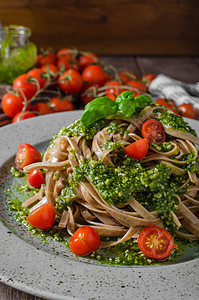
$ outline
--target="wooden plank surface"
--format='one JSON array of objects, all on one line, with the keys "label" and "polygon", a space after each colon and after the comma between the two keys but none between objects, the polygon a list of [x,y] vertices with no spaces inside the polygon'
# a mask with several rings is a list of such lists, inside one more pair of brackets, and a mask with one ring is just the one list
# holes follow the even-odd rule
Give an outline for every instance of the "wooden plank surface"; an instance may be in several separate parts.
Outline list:
[{"label": "wooden plank surface", "polygon": [[[108,63],[112,64],[116,67],[126,68],[134,70],[139,76],[140,79],[143,73],[151,73],[158,74],[163,72],[168,75],[176,79],[181,80],[187,82],[194,82],[199,81],[199,57],[195,57],[194,59],[190,57],[155,57],[145,56],[147,57],[139,56],[138,57],[132,56],[131,57],[125,56],[114,57],[110,56],[104,56],[100,58]],[[42,298],[31,295],[15,289],[7,285],[0,283],[0,300],[42,300]]]},{"label": "wooden plank surface", "polygon": [[91,1],[83,0],[79,1],[73,0],[68,1],[60,0],[43,0],[39,1],[23,0],[0,0],[0,9],[1,23],[4,25],[15,24],[29,26],[32,30],[33,34],[32,38],[39,47],[52,47],[57,50],[66,46],[75,46],[79,49],[86,50],[88,49],[99,54],[110,55],[126,54],[133,55],[151,54],[156,55],[199,55],[199,41],[198,37],[199,19],[199,1],[195,0],[184,0],[176,1],[166,0],[162,1],[154,0],[149,1],[143,0],[128,0],[124,1],[120,0],[102,0]]}]

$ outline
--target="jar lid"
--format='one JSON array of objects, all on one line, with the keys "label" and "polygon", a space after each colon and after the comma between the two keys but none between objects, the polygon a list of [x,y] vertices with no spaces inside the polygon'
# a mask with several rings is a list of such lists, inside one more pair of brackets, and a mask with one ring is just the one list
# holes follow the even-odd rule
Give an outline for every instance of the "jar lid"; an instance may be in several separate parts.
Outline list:
[{"label": "jar lid", "polygon": [[4,31],[6,34],[10,34],[14,36],[17,35],[22,35],[28,37],[32,36],[31,35],[31,31],[30,28],[24,26],[16,25],[9,25],[4,27]]}]

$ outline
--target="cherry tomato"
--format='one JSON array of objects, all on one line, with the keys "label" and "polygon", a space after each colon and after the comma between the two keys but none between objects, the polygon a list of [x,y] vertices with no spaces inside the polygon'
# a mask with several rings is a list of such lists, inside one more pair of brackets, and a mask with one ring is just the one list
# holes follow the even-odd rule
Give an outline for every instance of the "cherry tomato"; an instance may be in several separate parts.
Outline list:
[{"label": "cherry tomato", "polygon": [[43,88],[46,82],[46,80],[43,70],[40,68],[36,68],[31,70],[27,73],[28,75],[28,77],[32,77],[35,78],[38,82],[41,90],[42,87]]},{"label": "cherry tomato", "polygon": [[68,58],[72,58],[73,56],[73,52],[74,54],[75,50],[68,48],[62,48],[64,49],[60,49],[57,53],[57,57],[59,58],[64,55],[68,57]]},{"label": "cherry tomato", "polygon": [[136,73],[135,73],[131,70],[124,70],[119,73],[119,77],[121,78],[123,83],[125,84],[130,81],[133,80],[137,81],[138,79],[138,77]]},{"label": "cherry tomato", "polygon": [[58,77],[58,84],[60,88],[63,92],[67,92],[68,93],[73,94],[79,91],[81,88],[83,84],[82,78],[81,74],[77,71],[72,69],[70,69],[66,71]]},{"label": "cherry tomato", "polygon": [[37,66],[40,67],[46,64],[56,64],[57,59],[56,55],[52,52],[51,51],[47,51],[46,53],[39,54],[37,57]]},{"label": "cherry tomato", "polygon": [[[117,81],[110,81],[106,83],[105,86],[107,86],[106,92],[106,96],[113,100],[115,100],[118,95],[122,93],[122,92],[126,90],[121,88],[121,84]],[[108,88],[109,87],[111,88]]]},{"label": "cherry tomato", "polygon": [[84,256],[82,255],[87,255],[92,252],[98,250],[101,245],[101,241],[99,235],[96,230],[91,227],[87,226],[83,226],[78,229],[75,232],[71,237],[69,241],[69,246],[72,252],[77,255]]},{"label": "cherry tomato", "polygon": [[63,70],[73,69],[78,70],[79,68],[79,64],[77,59],[72,57],[70,58],[66,57],[68,56],[62,55],[58,60],[57,65],[58,69],[60,70],[64,69]]},{"label": "cherry tomato", "polygon": [[33,113],[29,111],[24,111],[24,113],[20,112],[16,114],[12,120],[12,124],[13,123],[17,122],[22,121],[29,118],[35,117],[37,116]]},{"label": "cherry tomato", "polygon": [[86,53],[82,55],[81,56],[79,60],[80,69],[82,70],[86,67],[91,64],[93,64],[98,62],[99,58],[96,54],[89,52]]},{"label": "cherry tomato", "polygon": [[45,64],[47,65],[43,65],[41,68],[44,73],[49,73],[51,77],[56,77],[59,70],[58,69],[56,65],[52,64]]},{"label": "cherry tomato", "polygon": [[53,226],[55,218],[55,214],[53,206],[49,203],[46,203],[40,207],[34,211],[34,210],[31,212],[27,218],[27,221],[33,226],[40,229],[47,229]]},{"label": "cherry tomato", "polygon": [[52,97],[50,103],[51,101],[51,107],[54,113],[55,112],[59,112],[70,111],[74,109],[73,104],[67,99],[65,99],[61,100],[61,99],[57,97]]},{"label": "cherry tomato", "polygon": [[180,116],[179,111],[178,113],[177,107],[174,100],[161,98],[159,98],[156,100],[156,104],[158,104],[166,107],[167,108],[168,108],[174,112],[175,114]]},{"label": "cherry tomato", "polygon": [[166,137],[164,129],[161,123],[158,121],[154,119],[150,119],[146,121],[145,121],[142,127],[141,132],[143,137],[149,140],[147,141],[150,143],[151,143],[159,145],[163,143],[165,141]]},{"label": "cherry tomato", "polygon": [[28,181],[31,186],[36,188],[40,188],[42,184],[44,184],[45,183],[44,178],[44,176],[40,169],[38,169],[31,171],[28,175]]},{"label": "cherry tomato", "polygon": [[8,92],[2,97],[1,104],[3,112],[7,115],[7,116],[12,118],[13,117],[19,112],[23,109],[24,104],[24,100],[19,96],[15,94],[13,94],[9,92]]},{"label": "cherry tomato", "polygon": [[197,116],[198,112],[196,108],[194,108],[194,106],[190,104],[183,104],[179,106],[178,107],[178,111],[179,109],[183,117],[191,118],[193,119],[197,119]]},{"label": "cherry tomato", "polygon": [[144,76],[143,74],[142,81],[142,82],[146,85],[147,89],[148,92],[148,88],[150,84],[156,77],[156,75],[152,74],[145,74]]},{"label": "cherry tomato", "polygon": [[148,144],[148,140],[144,138],[132,143],[133,144],[131,144],[124,148],[124,152],[128,155],[136,159],[141,159],[145,157],[148,152],[149,145]]},{"label": "cherry tomato", "polygon": [[82,75],[82,77],[83,81],[89,83],[87,84],[91,85],[95,83],[99,85],[100,86],[102,86],[105,81],[106,77],[104,72],[102,68],[98,65],[89,65],[83,70]]},{"label": "cherry tomato", "polygon": [[16,165],[19,169],[23,169],[26,166],[33,163],[41,161],[41,155],[39,151],[33,146],[29,144],[25,143],[21,143],[18,148],[15,159],[15,163]]},{"label": "cherry tomato", "polygon": [[172,251],[175,245],[174,240],[170,233],[164,229],[161,228],[156,226],[148,226],[143,229],[139,235],[138,240],[138,245],[140,249],[143,253],[149,257],[156,259],[163,259],[167,257]]},{"label": "cherry tomato", "polygon": [[94,84],[89,86],[87,85],[83,86],[82,90],[81,88],[81,93],[80,98],[84,105],[85,103],[85,105],[94,99],[97,98],[98,94],[98,90],[99,86],[98,84]]},{"label": "cherry tomato", "polygon": [[36,104],[32,106],[31,110],[34,112],[38,113],[40,115],[44,115],[49,114],[53,113],[52,112],[51,106],[50,108],[49,105],[45,103],[41,102],[40,102],[36,103]]},{"label": "cherry tomato", "polygon": [[131,87],[135,88],[139,91],[143,93],[147,91],[146,85],[142,82],[137,80],[131,80],[127,82],[126,83],[126,84],[131,86]]},{"label": "cherry tomato", "polygon": [[17,91],[18,91],[19,95],[23,98],[25,94],[25,96],[27,100],[31,99],[36,93],[38,89],[38,87],[36,83],[35,83],[33,79],[30,78],[28,74],[22,74],[15,79],[13,83],[13,89]]}]

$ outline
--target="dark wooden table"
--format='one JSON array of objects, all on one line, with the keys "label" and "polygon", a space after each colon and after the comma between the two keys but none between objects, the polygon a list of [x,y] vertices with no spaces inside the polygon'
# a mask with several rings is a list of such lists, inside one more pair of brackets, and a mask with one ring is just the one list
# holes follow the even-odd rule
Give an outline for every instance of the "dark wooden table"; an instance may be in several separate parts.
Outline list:
[{"label": "dark wooden table", "polygon": [[[119,68],[125,68],[134,70],[138,75],[140,79],[143,74],[152,73],[156,75],[163,73],[175,79],[183,81],[188,83],[192,83],[199,82],[199,57],[166,57],[132,56],[125,56],[109,57],[107,56],[102,58],[107,62]],[[9,281],[8,285],[0,283],[0,300],[41,300],[42,298],[31,295],[15,289],[9,286]],[[0,125],[2,126],[7,124],[11,122],[10,118],[9,120],[0,110]],[[0,258],[1,260],[1,253]]]}]

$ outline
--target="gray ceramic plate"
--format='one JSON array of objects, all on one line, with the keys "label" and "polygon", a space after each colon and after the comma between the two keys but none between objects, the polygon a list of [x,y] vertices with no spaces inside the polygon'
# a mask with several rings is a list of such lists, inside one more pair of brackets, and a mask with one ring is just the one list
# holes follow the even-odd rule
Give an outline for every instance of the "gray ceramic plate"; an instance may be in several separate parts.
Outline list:
[{"label": "gray ceramic plate", "polygon": [[[69,125],[71,122],[80,117],[81,111],[69,112],[49,115],[26,120],[22,122],[6,126],[0,129],[0,185],[1,183],[0,214],[1,219],[0,226],[0,281],[13,287],[34,295],[50,299],[134,299],[199,299],[199,288],[198,284],[199,272],[199,259],[194,259],[195,255],[193,249],[193,253],[187,253],[181,262],[169,265],[145,267],[130,267],[101,265],[83,258],[77,258],[67,250],[65,246],[51,241],[44,246],[40,241],[40,239],[33,236],[13,220],[13,215],[8,211],[5,202],[7,197],[2,193],[6,183],[15,179],[10,179],[9,170],[11,165],[19,143],[24,142],[32,144],[41,150],[44,150],[52,136],[57,133],[61,127]],[[190,119],[190,123],[199,133],[199,122]]]}]

